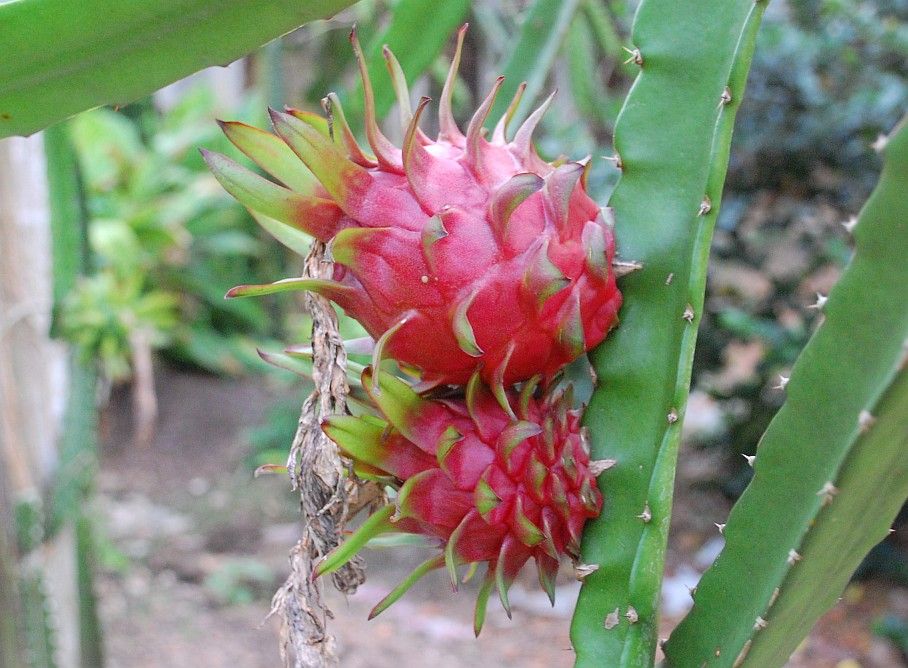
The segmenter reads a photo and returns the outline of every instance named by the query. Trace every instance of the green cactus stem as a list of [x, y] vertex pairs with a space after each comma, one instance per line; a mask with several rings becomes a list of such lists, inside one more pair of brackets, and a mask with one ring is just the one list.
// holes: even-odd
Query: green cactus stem
[[26, 663], [32, 668], [53, 668], [56, 664], [54, 656], [56, 644], [52, 610], [46, 589], [45, 575], [42, 562], [32, 554], [38, 552], [45, 538], [43, 504], [33, 489], [19, 493], [13, 508], [14, 522], [19, 559], [19, 596], [22, 612], [21, 626], [25, 637]]
[[885, 141], [885, 163], [880, 181], [853, 229], [856, 249], [851, 263], [827, 299], [817, 300], [826, 318], [801, 355], [785, 385], [786, 401], [766, 432], [757, 451], [754, 479], [733, 509], [725, 528], [726, 547], [698, 586], [693, 609], [670, 638], [664, 650], [671, 666], [782, 666], [819, 616], [834, 604], [857, 566], [872, 546], [884, 538], [908, 494], [908, 348], [908, 269], [904, 252], [908, 228], [908, 118]]
[[[80, 659], [83, 666], [103, 666], [101, 626], [94, 589], [94, 572], [98, 559], [92, 528], [92, 518], [88, 509], [98, 465], [97, 444], [96, 374], [95, 370], [71, 357], [69, 364], [69, 383], [67, 403], [59, 444], [59, 462], [50, 496], [46, 533], [49, 539], [66, 526], [74, 526], [76, 537], [76, 553]], [[60, 302], [89, 267], [86, 208], [76, 157], [69, 135], [69, 124], [62, 123], [46, 129], [44, 139], [50, 200], [53, 264], [53, 288], [55, 315]]]
[[227, 64], [268, 41], [313, 20], [328, 18], [351, 4], [353, 0], [312, 0], [300, 3], [283, 0], [175, 0], [168, 2], [85, 0], [75, 3], [65, 0], [19, 0], [15, 2], [0, 2], [0, 41], [4, 46], [4, 57], [0, 63], [0, 137], [29, 134], [71, 115], [98, 105], [127, 103], [207, 66]]
[[0, 530], [0, 665], [11, 668], [21, 668], [25, 666], [22, 654], [21, 639], [23, 634], [20, 628], [21, 621], [19, 613], [21, 606], [18, 588], [18, 565], [7, 527], [3, 526]]
[[623, 258], [643, 261], [643, 269], [623, 279], [625, 302], [620, 327], [592, 357], [600, 384], [586, 413], [595, 459], [617, 459], [616, 466], [598, 479], [607, 502], [602, 516], [587, 526], [583, 544], [582, 561], [598, 568], [585, 577], [571, 629], [578, 666], [652, 666], [658, 631], [658, 608], [681, 423], [687, 400], [696, 334], [702, 310], [709, 247], [725, 175], [734, 116], [743, 93], [757, 30], [766, 3], [744, 0], [642, 0], [637, 13], [628, 60], [642, 67], [615, 126], [616, 162], [624, 172], [610, 202], [615, 211], [618, 246]]

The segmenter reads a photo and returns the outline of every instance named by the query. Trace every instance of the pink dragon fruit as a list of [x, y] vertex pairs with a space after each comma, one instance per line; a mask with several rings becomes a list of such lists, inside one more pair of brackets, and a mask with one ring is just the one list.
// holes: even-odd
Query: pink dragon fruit
[[572, 392], [544, 393], [541, 399], [534, 398], [540, 376], [524, 384], [520, 392], [506, 393], [513, 410], [506, 412], [474, 373], [463, 398], [427, 399], [417, 394], [407, 383], [383, 371], [374, 386], [367, 367], [362, 382], [385, 419], [374, 416], [331, 416], [323, 424], [323, 430], [353, 462], [359, 477], [376, 479], [398, 488], [395, 502], [374, 513], [357, 531], [319, 564], [315, 575], [324, 575], [342, 566], [371, 538], [389, 531], [420, 534], [434, 540], [443, 550], [420, 565], [405, 581], [374, 607], [370, 618], [382, 612], [428, 571], [447, 565], [453, 586], [457, 588], [459, 565], [487, 563], [487, 571], [477, 599], [474, 628], [479, 635], [490, 593], [494, 586], [509, 617], [508, 588], [527, 560], [535, 559], [542, 587], [554, 602], [554, 581], [561, 555], [578, 556], [581, 531], [586, 520], [599, 514], [603, 500], [595, 479], [611, 462], [590, 460], [584, 429], [580, 427], [580, 411], [571, 408]]
[[613, 235], [608, 217], [584, 191], [588, 162], [545, 162], [536, 154], [530, 137], [552, 98], [530, 115], [509, 142], [506, 128], [519, 102], [523, 86], [487, 140], [483, 127], [503, 80], [499, 78], [462, 134], [452, 117], [451, 100], [466, 26], [459, 32], [454, 59], [441, 95], [438, 140], [432, 141], [417, 127], [428, 98], [413, 113], [399, 63], [386, 48], [384, 53], [398, 97], [405, 133], [402, 149], [394, 146], [382, 133], [376, 122], [372, 87], [355, 33], [351, 38], [364, 83], [366, 134], [374, 156], [358, 146], [335, 94], [325, 98], [328, 121], [302, 110], [270, 111], [276, 135], [236, 122], [222, 123], [227, 138], [278, 182], [263, 178], [219, 154], [204, 152], [215, 177], [274, 235], [285, 240], [289, 226], [329, 243], [335, 266], [333, 281], [292, 278], [268, 285], [240, 286], [227, 293], [231, 297], [299, 289], [314, 291], [336, 302], [375, 338], [374, 365], [388, 355], [422, 380], [420, 387], [466, 383], [476, 368], [497, 391], [541, 372], [547, 378], [601, 341], [615, 324], [621, 297], [615, 283]]

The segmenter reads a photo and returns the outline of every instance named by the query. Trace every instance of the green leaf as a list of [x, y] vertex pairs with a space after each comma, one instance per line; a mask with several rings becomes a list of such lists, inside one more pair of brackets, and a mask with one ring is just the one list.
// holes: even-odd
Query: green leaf
[[536, 0], [522, 22], [516, 45], [508, 50], [511, 55], [502, 71], [505, 80], [489, 116], [494, 123], [504, 114], [520, 83], [526, 81], [528, 87], [511, 123], [511, 127], [517, 127], [542, 92], [545, 81], [571, 25], [572, 20], [580, 4], [580, 0]]
[[0, 137], [32, 133], [56, 121], [98, 105], [126, 103], [207, 66], [228, 64], [268, 41], [312, 20], [326, 18], [351, 4], [353, 0], [313, 0], [293, 3], [286, 0], [183, 0], [122, 0], [113, 3], [106, 0], [20, 0], [0, 3], [0, 42], [3, 46], [3, 57], [0, 61]]
[[[615, 459], [618, 465], [598, 479], [608, 502], [602, 516], [586, 526], [581, 561], [600, 566], [584, 580], [571, 630], [578, 666], [640, 666], [653, 664], [658, 630], [658, 611], [681, 422], [687, 400], [696, 334], [702, 310], [709, 248], [728, 160], [728, 150], [734, 116], [743, 93], [756, 33], [765, 3], [748, 0], [642, 0], [636, 17], [632, 45], [640, 50], [642, 68], [616, 124], [615, 143], [624, 171], [609, 204], [614, 208], [621, 259], [642, 261], [643, 269], [621, 280], [625, 300], [620, 326], [591, 356], [600, 384], [586, 412], [594, 459]], [[604, 616], [618, 608], [620, 623], [604, 630]], [[726, 86], [733, 92], [729, 104], [720, 104]], [[707, 212], [702, 207], [706, 195], [712, 203]], [[637, 613], [628, 618], [629, 606]]]
[[583, 0], [583, 9], [589, 21], [590, 26], [603, 52], [612, 59], [618, 59], [622, 52], [622, 41], [615, 23], [606, 8], [606, 4], [600, 0]]
[[905, 344], [908, 339], [908, 270], [903, 247], [908, 231], [908, 119], [891, 136], [885, 150], [886, 162], [879, 184], [863, 210], [855, 230], [855, 256], [823, 307], [825, 319], [798, 359], [786, 388], [787, 398], [759, 444], [753, 480], [732, 511], [725, 529], [726, 547], [698, 585], [694, 608], [670, 638], [665, 650], [673, 665], [732, 666], [740, 655], [744, 666], [781, 667], [821, 614], [834, 605], [857, 566], [872, 546], [884, 538], [908, 494], [908, 375]]
[[[385, 116], [395, 100], [395, 95], [382, 53], [382, 46], [386, 44], [398, 59], [407, 80], [411, 82], [428, 68], [451, 39], [451, 35], [465, 19], [470, 5], [469, 0], [446, 0], [442, 2], [428, 2], [424, 0], [399, 0], [393, 6], [389, 27], [369, 41], [365, 51], [369, 75], [375, 90], [376, 115], [381, 118]], [[343, 97], [343, 105], [352, 127], [359, 127], [359, 120], [363, 115], [363, 89], [360, 83], [354, 93]]]
[[74, 147], [78, 155], [81, 174], [85, 181], [86, 189], [91, 192], [106, 193], [120, 187], [145, 159], [147, 151], [144, 147], [137, 127], [124, 116], [109, 109], [98, 109], [89, 113], [83, 114], [67, 123]]
[[612, 106], [608, 91], [600, 79], [598, 56], [595, 49], [589, 24], [579, 13], [572, 22], [569, 38], [570, 46], [568, 50], [568, 69], [570, 85], [574, 101], [580, 111], [588, 118], [602, 124], [606, 128], [611, 128], [615, 119], [610, 113]]
[[93, 220], [88, 232], [91, 250], [112, 266], [124, 271], [137, 270], [142, 252], [142, 247], [139, 237], [126, 221], [118, 219], [99, 219]]
[[406, 533], [389, 533], [377, 536], [369, 540], [365, 547], [374, 549], [409, 547], [428, 548], [433, 549], [437, 548], [437, 543], [425, 535]]
[[278, 241], [287, 248], [301, 256], [305, 257], [311, 247], [312, 239], [308, 234], [296, 228], [254, 211], [250, 211], [250, 215], [255, 219], [258, 224]]

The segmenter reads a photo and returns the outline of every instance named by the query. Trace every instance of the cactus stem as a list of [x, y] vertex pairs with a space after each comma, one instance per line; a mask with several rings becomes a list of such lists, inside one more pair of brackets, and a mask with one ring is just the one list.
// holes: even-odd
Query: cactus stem
[[876, 419], [868, 410], [862, 410], [859, 415], [858, 422], [861, 433], [865, 433], [870, 430], [874, 423], [875, 423]]
[[831, 481], [827, 481], [816, 495], [822, 497], [822, 505], [825, 506], [831, 504], [835, 495], [837, 495], [839, 491]]
[[632, 62], [637, 65], [643, 67], [644, 61], [641, 51], [637, 48], [631, 49], [622, 45], [622, 49], [630, 55], [622, 64], [629, 64]]
[[789, 565], [793, 565], [798, 562], [803, 558], [801, 556], [796, 550], [792, 549], [789, 552], [786, 560]]
[[[661, 420], [657, 411], [644, 444], [636, 424], [620, 417], [635, 412], [637, 398], [624, 404], [611, 402], [594, 404], [590, 423], [608, 433], [609, 455], [613, 443], [634, 453], [634, 484], [612, 493], [610, 503], [616, 511], [588, 528], [587, 549], [603, 553], [603, 566], [610, 574], [586, 585], [582, 591], [572, 631], [580, 665], [654, 665], [657, 627], [649, 612], [658, 609], [660, 581], [664, 563], [664, 531], [679, 440], [681, 419], [687, 397], [696, 328], [679, 321], [688, 301], [694, 306], [695, 323], [700, 314], [706, 259], [715, 216], [696, 217], [703, 195], [709, 193], [716, 211], [726, 166], [730, 126], [737, 104], [732, 104], [721, 113], [715, 109], [723, 88], [730, 83], [740, 99], [759, 13], [748, 3], [713, 3], [710, 10], [724, 21], [722, 30], [705, 34], [698, 4], [644, 0], [636, 17], [635, 32], [623, 57], [638, 55], [643, 67], [623, 110], [616, 135], [617, 148], [629, 163], [611, 200], [623, 230], [632, 232], [627, 241], [650, 249], [650, 255], [625, 255], [646, 260], [646, 271], [637, 280], [629, 278], [627, 288], [658, 289], [661, 280], [670, 288], [662, 294], [649, 294], [643, 309], [626, 310], [635, 327], [658, 328], [672, 348], [671, 358], [647, 353], [633, 359], [649, 372], [657, 363], [665, 374], [649, 376], [648, 394], [663, 396]], [[593, 633], [593, 626], [614, 604], [632, 601], [641, 606], [641, 623], [623, 627], [611, 637]], [[625, 377], [631, 367], [615, 354], [594, 356], [604, 385]], [[633, 521], [641, 500], [653, 499], [655, 516], [648, 526]], [[680, 108], [694, 113], [696, 121], [676, 125], [670, 122]], [[628, 329], [614, 341], [620, 343], [636, 339]], [[712, 645], [709, 652], [688, 663], [699, 666], [716, 649]], [[736, 653], [723, 646], [727, 665]], [[679, 70], [689, 70], [692, 78], [678, 76]], [[664, 268], [647, 280], [643, 280], [658, 266]], [[621, 456], [621, 471], [631, 463]], [[613, 534], [607, 547], [602, 536]], [[670, 270], [678, 276], [666, 280]], [[671, 283], [677, 277], [678, 291]], [[633, 344], [628, 350], [641, 350]]]
[[626, 618], [630, 624], [634, 624], [638, 622], [639, 618], [639, 614], [633, 606], [629, 606], [625, 614]]
[[616, 608], [605, 617], [603, 625], [606, 630], [610, 630], [616, 627], [619, 623], [620, 608]]
[[853, 215], [841, 224], [848, 233], [852, 233], [858, 222], [858, 217]]
[[692, 305], [688, 303], [685, 307], [682, 315], [682, 319], [683, 319], [689, 323], [692, 323], [695, 315], [694, 310]]
[[672, 272], [668, 274], [666, 278], [665, 283], [666, 286], [671, 285], [672, 282], [674, 277], [674, 273]]
[[581, 581], [588, 576], [599, 569], [599, 564], [590, 564], [576, 563], [574, 566], [574, 576], [576, 580]]
[[724, 535], [724, 532], [726, 525], [725, 523], [714, 523], [720, 535]]
[[652, 512], [647, 501], [644, 506], [643, 511], [638, 515], [636, 517], [642, 520], [645, 524], [650, 522], [652, 519]]
[[789, 382], [790, 378], [789, 376], [785, 376], [780, 374], [779, 377], [779, 383], [772, 389], [784, 390]]
[[822, 310], [827, 302], [828, 301], [828, 297], [820, 293], [816, 293], [816, 302], [808, 307], [813, 309]]
[[710, 212], [712, 208], [712, 204], [711, 199], [708, 195], [704, 195], [698, 210], [698, 216], [702, 216], [706, 215]]
[[768, 625], [767, 621], [763, 618], [758, 616], [755, 621], [753, 627], [754, 631], [759, 631], [765, 629]]
[[753, 468], [756, 457], [757, 456], [753, 455], [742, 454], [742, 455], [745, 459], [750, 467]]

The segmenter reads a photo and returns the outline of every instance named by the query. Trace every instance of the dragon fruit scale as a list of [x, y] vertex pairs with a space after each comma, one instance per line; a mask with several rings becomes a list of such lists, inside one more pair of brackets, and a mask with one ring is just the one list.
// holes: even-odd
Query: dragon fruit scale
[[375, 341], [373, 366], [389, 356], [420, 378], [423, 389], [442, 384], [464, 385], [477, 368], [487, 383], [503, 388], [541, 373], [547, 378], [600, 342], [615, 323], [621, 297], [615, 282], [613, 233], [607, 216], [585, 192], [586, 161], [545, 163], [536, 153], [530, 138], [552, 98], [530, 115], [509, 142], [506, 128], [520, 100], [523, 85], [488, 139], [483, 127], [503, 80], [499, 78], [462, 133], [452, 117], [451, 102], [466, 26], [458, 34], [456, 52], [440, 98], [438, 140], [429, 139], [419, 128], [419, 119], [429, 100], [423, 97], [414, 113], [400, 65], [388, 48], [384, 53], [398, 99], [404, 130], [402, 149], [393, 145], [377, 126], [372, 86], [355, 32], [350, 36], [363, 78], [366, 134], [373, 156], [358, 145], [334, 93], [323, 101], [329, 119], [302, 110], [270, 111], [276, 135], [238, 122], [221, 123], [229, 140], [276, 180], [265, 179], [220, 154], [205, 152], [206, 159], [219, 182], [269, 230], [287, 225], [328, 243], [335, 265], [333, 281], [289, 278], [269, 285], [235, 287], [228, 297], [307, 289], [331, 299], [363, 325]]
[[398, 489], [395, 501], [374, 513], [358, 530], [317, 566], [316, 575], [330, 573], [343, 565], [369, 540], [385, 532], [417, 533], [437, 542], [442, 551], [428, 559], [373, 609], [370, 618], [383, 611], [428, 571], [447, 566], [453, 587], [457, 588], [458, 566], [488, 564], [477, 602], [474, 625], [477, 636], [481, 628], [489, 595], [495, 587], [509, 617], [508, 588], [524, 564], [532, 558], [537, 564], [540, 583], [554, 603], [554, 581], [561, 555], [578, 556], [580, 536], [585, 521], [600, 514], [603, 499], [594, 478], [611, 464], [610, 460], [591, 461], [584, 431], [580, 426], [580, 411], [571, 408], [572, 391], [548, 390], [535, 398], [540, 376], [524, 384], [520, 392], [507, 392], [515, 417], [504, 410], [476, 373], [470, 380], [463, 397], [429, 399], [416, 393], [405, 381], [381, 371], [375, 384], [367, 367], [362, 380], [382, 416], [330, 416], [321, 427], [351, 461], [358, 476], [380, 480]]

